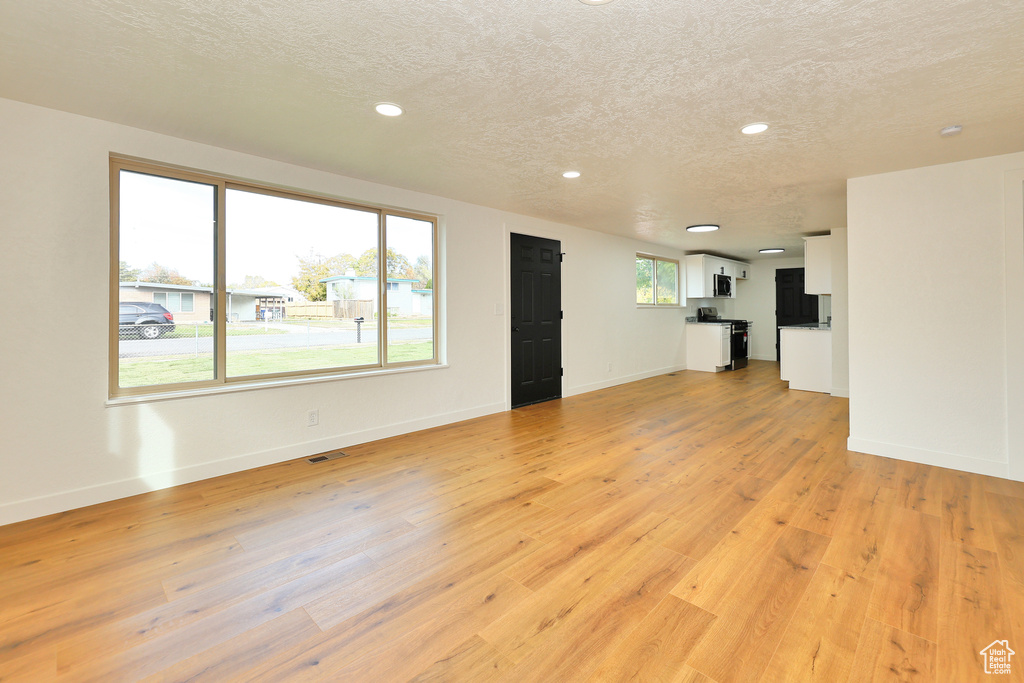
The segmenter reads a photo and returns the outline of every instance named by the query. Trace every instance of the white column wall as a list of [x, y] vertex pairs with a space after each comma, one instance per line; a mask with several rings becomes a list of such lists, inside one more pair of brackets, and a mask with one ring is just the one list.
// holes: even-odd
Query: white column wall
[[853, 179], [848, 182], [849, 371], [852, 450], [1005, 477], [1014, 470], [1007, 455], [1007, 383], [1005, 243], [1006, 237], [1004, 178], [1007, 171], [1024, 168], [1024, 152]]

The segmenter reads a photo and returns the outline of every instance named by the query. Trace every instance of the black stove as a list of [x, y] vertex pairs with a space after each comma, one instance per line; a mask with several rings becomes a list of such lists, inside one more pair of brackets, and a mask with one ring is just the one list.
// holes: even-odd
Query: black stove
[[699, 307], [697, 310], [697, 322], [731, 323], [734, 330], [744, 330], [748, 329], [749, 321], [737, 319], [727, 319], [719, 316], [715, 307]]

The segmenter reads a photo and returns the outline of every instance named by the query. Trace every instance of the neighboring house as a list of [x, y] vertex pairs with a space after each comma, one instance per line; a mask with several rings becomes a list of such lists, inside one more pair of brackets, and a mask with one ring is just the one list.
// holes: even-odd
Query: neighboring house
[[250, 288], [245, 292], [257, 294], [256, 301], [256, 313], [257, 319], [285, 319], [289, 305], [308, 303], [304, 293], [289, 287], [276, 285], [266, 287]]
[[[413, 285], [420, 281], [414, 279], [387, 278], [387, 292], [388, 314], [404, 316], [417, 315], [429, 315], [432, 311], [432, 292], [428, 290], [413, 290]], [[327, 285], [327, 302], [353, 300], [373, 301], [373, 311], [376, 316], [378, 309], [377, 279], [373, 277], [350, 275], [338, 275], [319, 280]], [[422, 305], [424, 300], [428, 302], [426, 306]]]
[[[135, 281], [137, 282], [119, 282], [119, 301], [142, 301], [160, 304], [173, 314], [176, 323], [189, 322], [210, 322], [212, 313], [212, 287], [176, 285]], [[229, 320], [234, 322], [258, 320], [260, 300], [277, 301], [280, 297], [270, 296], [257, 290], [227, 290]]]
[[119, 282], [119, 301], [139, 301], [157, 303], [172, 313], [176, 323], [184, 322], [205, 321], [209, 323], [213, 306], [211, 302], [211, 288], [160, 283], [138, 282]]
[[433, 316], [433, 290], [413, 290], [412, 292], [412, 315]]

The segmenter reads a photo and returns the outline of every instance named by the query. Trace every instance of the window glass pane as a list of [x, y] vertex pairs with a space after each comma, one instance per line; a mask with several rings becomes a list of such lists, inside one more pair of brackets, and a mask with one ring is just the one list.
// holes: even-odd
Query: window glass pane
[[180, 299], [181, 296], [179, 292], [170, 292], [166, 294], [167, 304], [164, 306], [171, 312], [181, 312]]
[[636, 303], [641, 304], [654, 304], [654, 263], [653, 259], [637, 256], [636, 259]]
[[[377, 265], [378, 213], [228, 188], [226, 206], [227, 358], [227, 376], [232, 377], [380, 364], [376, 318], [378, 295]], [[284, 306], [281, 297], [292, 296], [292, 302]]]
[[161, 285], [176, 285], [209, 291], [213, 284], [216, 186], [122, 170], [119, 174], [118, 239], [120, 269], [119, 300], [138, 305], [135, 311], [119, 310], [118, 383], [119, 387], [136, 387], [215, 379], [212, 329], [198, 335], [193, 323], [168, 318], [154, 304], [159, 303]]
[[167, 298], [166, 293], [160, 292], [154, 292], [153, 295], [153, 302], [166, 308], [167, 306]]
[[678, 299], [677, 278], [678, 266], [675, 262], [657, 260], [657, 267], [656, 281], [657, 291], [657, 304], [678, 304]]
[[181, 312], [194, 312], [194, 293], [181, 293]]
[[433, 255], [434, 223], [429, 221], [386, 215], [387, 271], [387, 361], [391, 363], [430, 360], [434, 357], [434, 315]]

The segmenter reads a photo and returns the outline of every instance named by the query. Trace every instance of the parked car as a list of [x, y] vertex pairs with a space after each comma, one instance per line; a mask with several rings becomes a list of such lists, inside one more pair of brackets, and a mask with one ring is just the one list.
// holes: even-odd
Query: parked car
[[150, 302], [140, 302], [128, 301], [119, 303], [119, 337], [138, 336], [147, 339], [155, 339], [167, 333], [174, 331], [175, 327], [172, 314], [162, 305]]

